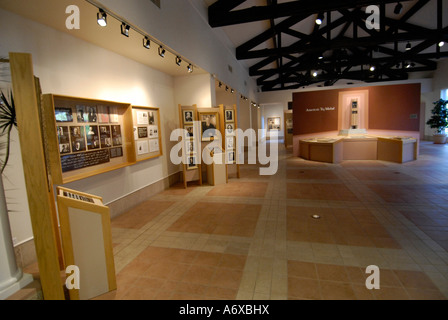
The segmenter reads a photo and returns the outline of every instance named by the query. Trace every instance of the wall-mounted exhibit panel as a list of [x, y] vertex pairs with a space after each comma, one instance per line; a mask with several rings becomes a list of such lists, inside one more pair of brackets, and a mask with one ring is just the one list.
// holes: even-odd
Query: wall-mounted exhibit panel
[[[293, 94], [294, 135], [303, 135], [322, 132], [358, 130], [419, 131], [421, 84], [406, 84], [404, 85], [376, 86], [347, 89], [322, 90], [307, 92], [298, 92]], [[361, 133], [360, 131], [346, 133]]]
[[54, 184], [62, 184], [117, 169], [132, 164], [136, 162], [136, 156], [133, 131], [133, 119], [131, 104], [47, 94], [42, 97], [46, 127], [46, 142], [48, 146], [51, 172]]
[[160, 116], [160, 112], [158, 108], [136, 106], [132, 106], [133, 118], [133, 128], [135, 145], [136, 161], [142, 161], [161, 156], [163, 154], [162, 147], [161, 135]]

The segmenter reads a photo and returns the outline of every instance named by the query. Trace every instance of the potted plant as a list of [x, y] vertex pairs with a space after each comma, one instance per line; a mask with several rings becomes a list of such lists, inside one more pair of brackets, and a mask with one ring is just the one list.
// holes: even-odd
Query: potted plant
[[441, 100], [434, 102], [434, 107], [431, 112], [432, 114], [431, 118], [425, 123], [433, 129], [436, 129], [437, 132], [433, 135], [434, 143], [438, 144], [442, 144], [446, 143], [446, 136], [445, 129], [448, 128], [448, 113], [447, 106], [448, 100], [439, 99]]

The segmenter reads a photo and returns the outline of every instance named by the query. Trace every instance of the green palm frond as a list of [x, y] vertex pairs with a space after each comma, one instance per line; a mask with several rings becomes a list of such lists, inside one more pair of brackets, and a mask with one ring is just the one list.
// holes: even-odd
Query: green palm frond
[[[9, 101], [3, 92], [0, 92], [0, 134], [2, 135], [6, 134], [7, 138], [5, 144], [6, 149], [5, 154], [5, 159], [2, 161], [0, 161], [1, 166], [0, 173], [2, 173], [7, 164], [9, 158], [10, 150], [10, 134], [13, 127], [17, 127], [17, 121], [16, 117], [15, 106], [13, 96], [11, 91]], [[1, 149], [3, 150], [3, 145]]]

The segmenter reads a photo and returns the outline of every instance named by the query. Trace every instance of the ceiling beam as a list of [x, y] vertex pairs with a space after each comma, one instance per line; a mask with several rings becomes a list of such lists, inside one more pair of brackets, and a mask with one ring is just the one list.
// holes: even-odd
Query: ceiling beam
[[[264, 6], [254, 6], [250, 8], [238, 10], [231, 10], [244, 1], [232, 0], [220, 0], [209, 7], [209, 25], [212, 27], [218, 27], [279, 18], [288, 17], [295, 15], [305, 15], [307, 16], [321, 12], [334, 11], [342, 9], [361, 8], [370, 5], [383, 5], [389, 3], [396, 3], [398, 0], [359, 0], [355, 1], [349, 0], [302, 0]], [[400, 0], [403, 2], [413, 0]], [[223, 2], [229, 2], [228, 6]]]

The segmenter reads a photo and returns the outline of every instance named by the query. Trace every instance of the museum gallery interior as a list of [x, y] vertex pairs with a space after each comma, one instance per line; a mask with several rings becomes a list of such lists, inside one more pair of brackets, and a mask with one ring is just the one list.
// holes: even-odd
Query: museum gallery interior
[[446, 300], [448, 296], [448, 146], [446, 142], [448, 85], [448, 3], [441, 0], [314, 1], [214, 0], [0, 0], [0, 116], [2, 180], [0, 223], [0, 300]]

